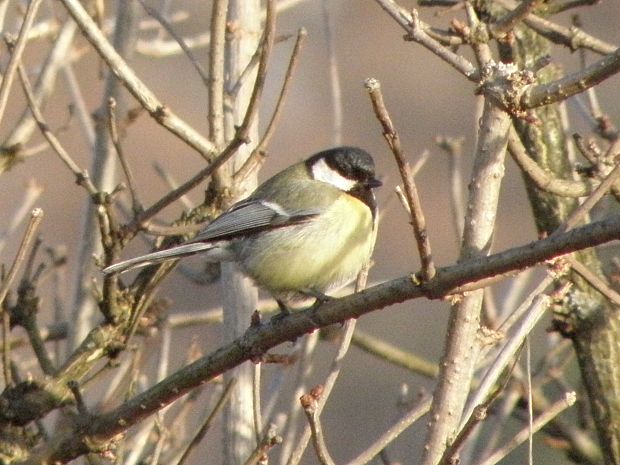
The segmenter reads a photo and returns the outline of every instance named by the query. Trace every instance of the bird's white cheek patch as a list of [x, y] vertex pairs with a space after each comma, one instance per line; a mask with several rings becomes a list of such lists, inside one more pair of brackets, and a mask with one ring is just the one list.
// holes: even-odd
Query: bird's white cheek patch
[[356, 186], [356, 181], [343, 176], [337, 171], [331, 168], [324, 159], [321, 159], [312, 165], [312, 172], [314, 179], [333, 185], [335, 187], [344, 191], [348, 191]]

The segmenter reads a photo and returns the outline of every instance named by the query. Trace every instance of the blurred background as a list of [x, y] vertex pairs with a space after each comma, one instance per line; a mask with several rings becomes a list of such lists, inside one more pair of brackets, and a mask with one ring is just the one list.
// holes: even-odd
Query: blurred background
[[[334, 0], [327, 2], [342, 89], [343, 143], [365, 148], [374, 155], [384, 186], [378, 191], [382, 217], [370, 280], [372, 284], [416, 272], [420, 264], [408, 220], [393, 191], [400, 182], [393, 159], [384, 141], [362, 81], [372, 76], [381, 82], [384, 97], [410, 163], [415, 163], [424, 151], [429, 151], [428, 160], [416, 177], [425, 213], [434, 256], [438, 266], [453, 264], [459, 252], [451, 211], [448, 157], [435, 143], [436, 136], [464, 137], [463, 185], [466, 189], [476, 126], [476, 99], [473, 85], [418, 44], [403, 41], [403, 31], [374, 1]], [[302, 1], [278, 15], [277, 34], [293, 36], [275, 46], [261, 112], [261, 129], [265, 126], [274, 107], [298, 28], [305, 27], [308, 33], [284, 108], [259, 179], [263, 180], [288, 165], [334, 144], [334, 126], [328, 51], [323, 1]], [[379, 361], [353, 347], [323, 415], [329, 448], [337, 463], [352, 458], [396, 419], [401, 411], [398, 403], [404, 385], [414, 399], [419, 391], [431, 390], [434, 382]], [[0, 233], [4, 230], [19, 207], [27, 185], [34, 182], [43, 190], [36, 204], [46, 212], [40, 231], [44, 247], [66, 246], [68, 263], [63, 299], [70, 297], [85, 200], [84, 191], [74, 183], [73, 177], [52, 151], [44, 150], [0, 176]], [[162, 196], [169, 188], [153, 170], [153, 163], [160, 163], [180, 184], [205, 165], [201, 157], [143, 114], [128, 130], [122, 146], [135, 174], [138, 191], [147, 206]], [[369, 314], [358, 322], [359, 328], [437, 363], [440, 358], [449, 306], [448, 302], [417, 300]], [[138, 74], [165, 104], [203, 133], [207, 134], [207, 90], [187, 58], [181, 53], [160, 58], [137, 52], [131, 64]], [[508, 157], [494, 247], [495, 252], [536, 239], [536, 234], [519, 171]], [[70, 115], [71, 97], [62, 74], [44, 113], [66, 149], [82, 167], [90, 168], [90, 150], [80, 127]], [[171, 299], [171, 312], [188, 312], [218, 307], [221, 295], [217, 285], [199, 286], [174, 273], [166, 280], [159, 294]], [[73, 66], [89, 112], [99, 110], [103, 93], [102, 64], [87, 42], [79, 37], [77, 51], [83, 55]], [[620, 2], [607, 0], [579, 11], [584, 29], [608, 42], [620, 43]], [[189, 17], [173, 26], [185, 38], [208, 31], [211, 3], [203, 1], [169, 1], [169, 13], [187, 12]], [[390, 449], [392, 460], [415, 462], [420, 458], [424, 421], [401, 436]], [[180, 364], [190, 340], [195, 340], [204, 353], [219, 346], [219, 328], [178, 330], [175, 336]], [[615, 123], [620, 121], [620, 78], [613, 77], [596, 90], [605, 111]], [[0, 137], [5, 137], [25, 105], [17, 82], [0, 130]], [[420, 10], [425, 22], [446, 28], [453, 17], [462, 18], [462, 11]], [[336, 346], [322, 342], [313, 376], [321, 383]], [[0, 255], [1, 263], [11, 263], [21, 237], [22, 225], [8, 240]], [[569, 72], [579, 69], [579, 57], [563, 49], [552, 58]], [[567, 103], [573, 131], [589, 131], [574, 100]], [[49, 44], [39, 42], [26, 49], [25, 62], [34, 64]], [[122, 254], [127, 258], [146, 251], [148, 247], [138, 236]], [[537, 443], [537, 450], [548, 465], [566, 462], [561, 452], [550, 454]], [[42, 14], [66, 15], [59, 2], [43, 2]], [[52, 292], [44, 294], [42, 322], [51, 321]], [[183, 208], [178, 202], [164, 211], [162, 219], [178, 218]], [[496, 302], [500, 305], [509, 282], [495, 287]], [[188, 194], [196, 205], [203, 199], [203, 186]], [[193, 49], [198, 61], [207, 64], [207, 48]], [[516, 451], [505, 463], [522, 463], [524, 455]], [[570, 25], [569, 14], [555, 18], [560, 24]], [[549, 348], [538, 345], [534, 356], [539, 357]], [[214, 447], [213, 437], [208, 437], [202, 447]], [[15, 33], [15, 22], [8, 20], [5, 27]], [[148, 40], [153, 32], [141, 32], [141, 39]], [[38, 134], [32, 145], [43, 142]], [[147, 3], [159, 9], [158, 0]], [[403, 7], [416, 6], [408, 0]], [[113, 15], [113, 1], [107, 9]]]

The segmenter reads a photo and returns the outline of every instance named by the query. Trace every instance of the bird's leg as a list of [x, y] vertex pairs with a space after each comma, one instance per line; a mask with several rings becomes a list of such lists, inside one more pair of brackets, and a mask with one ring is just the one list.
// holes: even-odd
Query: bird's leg
[[276, 299], [276, 301], [280, 310], [280, 312], [277, 316], [280, 318], [284, 317], [291, 314], [291, 309], [287, 306], [285, 302], [279, 299]]
[[316, 299], [316, 300], [312, 306], [313, 310], [319, 307], [323, 304], [333, 299], [333, 298], [319, 291], [311, 289], [306, 290], [302, 291], [303, 294]]

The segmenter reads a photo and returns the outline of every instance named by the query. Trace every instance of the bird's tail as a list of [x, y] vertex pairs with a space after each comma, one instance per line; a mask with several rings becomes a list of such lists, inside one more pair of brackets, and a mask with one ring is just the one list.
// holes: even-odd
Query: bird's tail
[[122, 261], [104, 268], [101, 272], [105, 275], [114, 274], [119, 274], [130, 270], [160, 263], [168, 260], [180, 258], [213, 248], [213, 243], [196, 242], [194, 243], [183, 244], [164, 250], [154, 252]]

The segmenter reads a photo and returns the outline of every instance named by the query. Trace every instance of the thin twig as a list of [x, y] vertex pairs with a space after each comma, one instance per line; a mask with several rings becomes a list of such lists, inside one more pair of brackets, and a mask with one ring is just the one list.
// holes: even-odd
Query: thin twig
[[308, 421], [312, 434], [313, 443], [319, 462], [323, 465], [335, 465], [335, 463], [327, 449], [320, 420], [319, 403], [323, 388], [322, 386], [316, 386], [310, 393], [303, 395], [300, 399], [301, 404]]
[[[489, 43], [489, 38], [481, 35], [479, 32], [475, 40], [471, 40], [471, 47], [473, 51], [480, 70], [484, 69], [488, 64], [492, 63], [493, 55]], [[484, 28], [476, 10], [471, 2], [465, 0], [464, 7], [470, 31], [479, 31], [484, 30]]]
[[233, 181], [236, 182], [240, 180], [244, 180], [247, 176], [261, 165], [262, 160], [261, 156], [268, 145], [275, 131], [275, 128], [281, 114], [283, 108], [283, 104], [288, 92], [295, 68], [298, 63], [303, 41], [307, 35], [306, 28], [300, 28], [298, 32], [296, 41], [292, 52], [284, 79], [276, 105], [266, 129], [261, 139], [250, 156], [238, 171], [234, 174]]
[[271, 27], [266, 27], [261, 48], [261, 56], [254, 87], [242, 123], [237, 129], [234, 137], [217, 157], [206, 167], [201, 170], [193, 177], [175, 190], [170, 192], [134, 218], [132, 222], [125, 226], [122, 231], [125, 240], [132, 237], [145, 223], [164, 208], [198, 185], [205, 179], [210, 176], [238, 151], [240, 146], [247, 143], [248, 135], [258, 111], [266, 79], [266, 72], [273, 45], [275, 27]]
[[8, 239], [15, 231], [21, 223], [31, 211], [34, 204], [40, 196], [43, 191], [43, 187], [32, 177], [27, 183], [23, 197], [16, 202], [17, 209], [13, 214], [9, 220], [5, 222], [5, 229], [0, 232], [0, 253], [3, 250]]
[[571, 268], [585, 280], [595, 289], [604, 296], [612, 303], [617, 306], [620, 306], [620, 295], [603, 279], [589, 269], [588, 267], [572, 256], [567, 256], [566, 259]]
[[118, 125], [116, 111], [116, 101], [112, 96], [108, 100], [107, 111], [108, 109], [108, 125], [111, 139], [122, 167], [124, 173], [127, 180], [129, 190], [132, 202], [132, 212], [136, 213], [143, 210], [142, 204], [139, 200], [137, 192], [135, 188], [135, 178], [124, 154], [123, 148], [120, 142], [118, 131]]
[[263, 427], [261, 404], [261, 381], [262, 363], [259, 362], [254, 365], [253, 376], [253, 381], [252, 385], [253, 389], [253, 410], [254, 432], [255, 432], [257, 447], [260, 443], [260, 440]]
[[509, 152], [511, 156], [525, 175], [540, 189], [551, 194], [567, 197], [581, 197], [587, 195], [591, 192], [591, 188], [586, 182], [570, 180], [566, 180], [553, 177], [550, 172], [540, 167], [536, 161], [529, 156], [521, 140], [512, 126], [509, 133], [508, 146]]
[[576, 394], [573, 392], [568, 392], [563, 399], [557, 401], [546, 410], [540, 416], [536, 418], [531, 427], [528, 425], [519, 432], [506, 444], [491, 455], [491, 456], [479, 463], [479, 465], [493, 465], [501, 460], [518, 446], [527, 440], [530, 435], [530, 431], [536, 432], [556, 417], [563, 411], [574, 404], [576, 400]]
[[267, 452], [276, 445], [280, 444], [282, 442], [282, 438], [277, 433], [274, 425], [270, 425], [262, 438], [252, 453], [244, 463], [243, 465], [255, 465], [259, 463], [267, 463]]
[[36, 103], [29, 80], [23, 67], [19, 64], [18, 69], [18, 73], [33, 116], [42, 133], [52, 148], [57, 154], [61, 160], [72, 172], [76, 179], [76, 183], [86, 189], [89, 194], [93, 196], [97, 194], [97, 190], [90, 178], [86, 170], [82, 170], [74, 161], [68, 153], [64, 149], [54, 134], [52, 133]]
[[43, 210], [39, 208], [34, 208], [31, 213], [31, 218], [22, 238], [19, 248], [7, 275], [0, 285], [0, 308], [1, 308], [12, 283], [16, 276], [18, 271], [26, 256], [27, 251], [34, 237], [40, 223], [43, 218]]
[[531, 86], [525, 91], [521, 100], [522, 109], [529, 109], [558, 102], [592, 87], [620, 72], [620, 47], [611, 53], [584, 69], [548, 83]]
[[[579, 48], [585, 48], [599, 54], [607, 54], [612, 53], [617, 49], [617, 45], [603, 41], [586, 33], [584, 30], [573, 27], [565, 27], [531, 13], [522, 20], [527, 26], [541, 35], [554, 43], [567, 46], [571, 50], [575, 50]], [[514, 0], [497, 0], [498, 4], [508, 9], [514, 9], [520, 4]]]
[[530, 337], [529, 335], [525, 337], [526, 351], [526, 366], [527, 388], [527, 398], [528, 420], [528, 465], [533, 465], [533, 422], [534, 420], [533, 403], [532, 374], [531, 369], [531, 348]]
[[409, 371], [431, 379], [437, 377], [438, 373], [438, 369], [437, 365], [415, 354], [405, 351], [401, 348], [364, 332], [358, 328], [354, 333], [352, 339], [352, 344], [358, 348], [388, 363], [404, 368]]
[[421, 275], [423, 282], [432, 279], [436, 271], [432, 256], [430, 241], [427, 234], [425, 218], [415, 182], [410, 166], [405, 159], [399, 136], [392, 122], [384, 102], [379, 81], [370, 77], [365, 82], [365, 86], [368, 91], [377, 118], [382, 126], [384, 136], [395, 157], [404, 186], [408, 205], [411, 213], [410, 218], [422, 266]]
[[[344, 358], [348, 352], [353, 334], [355, 330], [356, 323], [356, 319], [350, 319], [344, 323], [344, 332], [340, 345], [331, 365], [330, 371], [324, 382], [322, 391], [318, 405], [317, 415], [319, 416], [340, 374]], [[307, 426], [302, 436], [298, 441], [296, 446], [289, 457], [286, 463], [288, 465], [297, 465], [300, 461], [312, 434], [310, 426]], [[368, 264], [359, 272], [356, 282], [356, 293], [365, 287], [368, 274]]]
[[501, 18], [489, 25], [490, 32], [496, 37], [501, 37], [513, 30], [520, 22], [532, 12], [534, 11], [540, 2], [540, 0], [526, 0], [518, 4], [518, 6], [507, 13]]
[[587, 215], [594, 206], [611, 188], [616, 181], [620, 178], [620, 163], [617, 163], [614, 169], [609, 174], [594, 190], [583, 203], [580, 204], [578, 208], [573, 211], [568, 219], [559, 227], [552, 234], [557, 234], [568, 231], [579, 223], [585, 215]]
[[177, 33], [171, 23], [164, 18], [156, 9], [151, 7], [143, 0], [138, 0], [148, 15], [152, 16], [168, 33], [176, 41], [187, 57], [201, 78], [206, 87], [209, 83], [209, 78], [199, 61], [194, 55], [192, 51], [185, 42], [183, 38]]
[[342, 107], [342, 94], [338, 61], [336, 54], [336, 50], [334, 41], [332, 19], [327, 6], [329, 0], [321, 0], [322, 12], [322, 20], [324, 36], [327, 46], [327, 54], [329, 62], [328, 68], [329, 70], [329, 79], [331, 94], [331, 100], [333, 123], [333, 143], [336, 147], [342, 144], [343, 112]]
[[478, 425], [487, 418], [487, 413], [489, 408], [506, 388], [511, 378], [512, 373], [517, 367], [519, 358], [517, 354], [514, 358], [512, 365], [509, 369], [509, 372], [504, 381], [493, 392], [492, 391], [482, 403], [475, 406], [470, 416], [463, 421], [463, 425], [459, 430], [458, 434], [445, 450], [439, 465], [447, 465], [454, 464], [459, 462], [459, 453], [468, 438], [472, 436]]
[[420, 44], [436, 55], [454, 68], [472, 82], [478, 82], [480, 77], [479, 72], [473, 64], [463, 57], [453, 52], [431, 37], [425, 30], [426, 28], [419, 19], [417, 10], [406, 10], [398, 5], [394, 0], [375, 0], [407, 33], [407, 40], [411, 40]]
[[226, 386], [212, 412], [207, 417], [190, 442], [180, 458], [176, 465], [183, 465], [193, 450], [202, 440], [214, 421], [220, 413], [232, 394], [232, 389], [237, 381], [233, 377]]
[[131, 68], [117, 52], [85, 9], [79, 0], [60, 0], [63, 4], [80, 28], [85, 36], [114, 73], [127, 89], [140, 103], [158, 123], [174, 134], [193, 148], [204, 157], [209, 160], [217, 153], [217, 148], [197, 131], [171, 111], [169, 107], [162, 103], [156, 96], [138, 77]]
[[[317, 331], [304, 338], [302, 346], [300, 350], [300, 354], [295, 373], [293, 375], [295, 389], [290, 397], [288, 411], [288, 416], [283, 434], [283, 444], [279, 458], [278, 463], [285, 463], [286, 458], [290, 457], [291, 449], [295, 446], [298, 427], [298, 418], [301, 411], [299, 399], [303, 393], [307, 391], [306, 387], [311, 373], [314, 367], [313, 360], [313, 356], [319, 340], [319, 332]], [[271, 403], [275, 403], [275, 398]]]
[[365, 465], [378, 455], [403, 432], [430, 410], [431, 398], [427, 398], [422, 400], [405, 414], [383, 434], [371, 444], [359, 455], [346, 465]]
[[10, 317], [4, 306], [4, 301], [13, 282], [16, 277], [20, 267], [24, 261], [29, 247], [34, 238], [39, 225], [43, 217], [43, 210], [39, 208], [34, 208], [31, 213], [31, 218], [24, 234], [16, 255], [6, 276], [0, 284], [0, 310], [3, 314], [3, 331], [4, 335], [3, 342], [3, 367], [5, 382], [5, 386], [12, 386], [12, 379], [10, 367], [10, 352], [7, 322], [10, 322]]
[[[155, 171], [161, 178], [166, 184], [169, 190], [175, 190], [179, 185], [175, 178], [159, 163], [155, 160], [152, 165]], [[195, 206], [188, 196], [184, 195], [177, 199], [182, 203], [183, 207], [189, 210], [193, 209]]]
[[452, 216], [457, 240], [460, 241], [463, 230], [463, 223], [465, 215], [463, 180], [463, 171], [462, 164], [463, 156], [463, 147], [464, 139], [461, 137], [439, 137], [435, 139], [437, 144], [448, 155], [450, 179], [451, 207]]
[[42, 0], [31, 0], [28, 5], [17, 39], [13, 46], [8, 48], [12, 49], [8, 63], [3, 75], [0, 84], [0, 123], [2, 120], [5, 112], [13, 81], [18, 68], [21, 64], [22, 55], [27, 41], [28, 34]]
[[476, 406], [483, 404], [501, 374], [517, 352], [521, 346], [526, 336], [531, 332], [535, 325], [544, 314], [552, 300], [548, 296], [543, 294], [536, 296], [526, 315], [514, 329], [514, 332], [498, 352], [494, 361], [482, 378], [478, 387], [468, 401], [463, 414], [460, 429], [464, 427], [464, 421], [470, 417]]
[[[63, 25], [55, 40], [53, 45], [47, 56], [37, 79], [34, 92], [36, 100], [39, 105], [53, 92], [59, 70], [67, 67], [67, 58], [70, 54], [70, 50], [73, 43], [73, 39], [77, 30], [77, 25], [71, 20], [67, 20]], [[28, 108], [25, 108], [14, 127], [10, 131], [2, 143], [3, 148], [7, 150], [12, 147], [25, 147], [37, 126]], [[35, 152], [32, 148], [27, 150], [18, 149], [17, 155], [21, 157], [27, 157]], [[0, 171], [6, 167], [0, 163]]]

